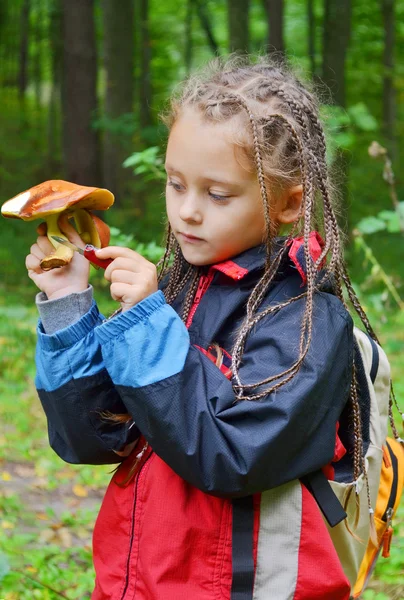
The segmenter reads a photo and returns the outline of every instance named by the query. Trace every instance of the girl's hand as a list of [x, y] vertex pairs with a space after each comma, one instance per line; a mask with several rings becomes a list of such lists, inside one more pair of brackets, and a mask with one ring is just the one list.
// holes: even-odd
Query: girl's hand
[[[30, 253], [26, 258], [25, 264], [28, 271], [28, 275], [34, 282], [38, 288], [46, 294], [49, 300], [55, 299], [69, 294], [75, 292], [79, 292], [87, 289], [88, 285], [90, 262], [77, 252], [74, 252], [74, 255], [70, 263], [64, 267], [52, 269], [48, 271], [43, 271], [40, 266], [40, 261], [54, 250], [53, 246], [50, 242], [46, 235], [46, 223], [41, 223], [36, 230], [39, 235], [36, 242], [30, 247]], [[69, 222], [65, 215], [59, 219], [59, 226], [61, 230], [71, 242], [80, 247], [84, 248], [85, 244], [81, 239], [77, 232]]]
[[112, 258], [113, 262], [106, 268], [104, 276], [107, 280], [111, 282], [110, 291], [112, 298], [120, 303], [123, 312], [129, 309], [148, 296], [158, 290], [157, 271], [155, 265], [131, 249], [117, 246], [109, 246], [96, 251], [96, 255], [102, 259]]

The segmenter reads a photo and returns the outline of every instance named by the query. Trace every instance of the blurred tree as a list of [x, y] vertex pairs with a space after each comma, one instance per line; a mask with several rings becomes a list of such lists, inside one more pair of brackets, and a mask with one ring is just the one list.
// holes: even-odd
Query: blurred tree
[[213, 54], [218, 55], [219, 53], [219, 47], [214, 35], [210, 17], [207, 5], [200, 0], [194, 0], [196, 7], [197, 12], [201, 25], [201, 26], [205, 33], [208, 44]]
[[140, 0], [140, 24], [141, 60], [140, 93], [140, 122], [141, 128], [146, 128], [151, 126], [153, 120], [151, 114], [152, 92], [150, 66], [151, 60], [151, 46], [149, 26], [149, 0]]
[[284, 53], [285, 49], [284, 38], [284, 0], [264, 0], [264, 3], [268, 18], [268, 29], [269, 35], [268, 39], [270, 52], [276, 51]]
[[104, 61], [106, 76], [106, 83], [104, 113], [103, 168], [103, 184], [115, 194], [118, 205], [122, 197], [129, 193], [128, 186], [129, 182], [132, 178], [130, 172], [121, 166], [131, 150], [131, 131], [125, 131], [124, 127], [119, 125], [125, 115], [132, 115], [134, 107], [134, 54], [135, 50], [134, 31], [134, 0], [120, 0], [118, 9], [115, 0], [103, 0], [102, 5], [104, 32], [103, 39]]
[[347, 53], [351, 30], [352, 0], [325, 0], [325, 7], [323, 35], [323, 56], [322, 79], [328, 86], [336, 103], [344, 107], [346, 103], [345, 78], [345, 66]]
[[97, 109], [96, 85], [97, 75], [97, 65], [94, 23], [94, 0], [62, 0], [63, 14], [63, 70], [62, 89], [63, 111], [63, 139], [66, 176], [70, 181], [85, 185], [100, 185], [99, 156], [98, 136], [92, 125]]
[[249, 52], [249, 0], [227, 0], [228, 12], [229, 45], [230, 52]]
[[315, 27], [316, 23], [315, 21], [314, 4], [314, 0], [307, 0], [307, 10], [308, 32], [308, 54], [310, 61], [310, 65], [312, 74], [314, 77], [317, 73], [316, 63], [315, 40]]
[[20, 18], [20, 42], [19, 65], [18, 87], [20, 100], [24, 99], [28, 81], [27, 75], [28, 69], [28, 53], [29, 31], [30, 4], [30, 0], [23, 0]]
[[46, 38], [44, 32], [44, 28], [46, 24], [46, 16], [45, 12], [46, 6], [44, 0], [35, 0], [33, 6], [33, 10], [32, 12], [34, 17], [32, 25], [33, 32], [32, 55], [32, 78], [35, 92], [36, 106], [39, 118], [42, 116], [40, 111], [42, 98], [43, 69], [44, 59], [42, 51], [43, 43]]
[[[345, 70], [347, 53], [351, 31], [352, 0], [325, 0], [324, 15], [322, 80], [327, 84], [332, 95], [332, 101], [344, 108], [346, 104]], [[334, 162], [334, 169], [339, 178], [339, 187], [345, 211], [340, 216], [340, 226], [346, 233], [348, 229], [347, 208], [348, 199], [349, 167], [347, 152], [340, 148], [336, 154]]]
[[384, 132], [388, 142], [391, 155], [393, 159], [397, 159], [397, 152], [395, 132], [396, 106], [396, 96], [394, 84], [394, 57], [395, 35], [395, 4], [394, 0], [382, 0], [382, 7], [384, 30], [384, 43], [383, 64], [384, 68], [383, 75], [383, 120]]
[[48, 35], [49, 43], [51, 64], [50, 91], [48, 115], [47, 128], [47, 168], [48, 178], [53, 179], [59, 166], [58, 160], [60, 143], [59, 118], [61, 106], [61, 89], [62, 67], [63, 36], [62, 33], [62, 7], [61, 0], [50, 0], [49, 7]]
[[186, 9], [185, 22], [184, 26], [185, 32], [184, 60], [185, 67], [187, 75], [190, 73], [192, 64], [192, 53], [193, 49], [192, 38], [193, 9], [194, 7], [193, 0], [187, 0]]

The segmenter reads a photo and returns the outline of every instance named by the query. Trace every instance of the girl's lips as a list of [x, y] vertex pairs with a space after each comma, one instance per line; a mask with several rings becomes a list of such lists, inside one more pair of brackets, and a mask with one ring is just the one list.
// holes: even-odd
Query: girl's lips
[[190, 243], [197, 243], [205, 240], [202, 239], [191, 235], [190, 235], [180, 232], [180, 234], [183, 238], [186, 241]]

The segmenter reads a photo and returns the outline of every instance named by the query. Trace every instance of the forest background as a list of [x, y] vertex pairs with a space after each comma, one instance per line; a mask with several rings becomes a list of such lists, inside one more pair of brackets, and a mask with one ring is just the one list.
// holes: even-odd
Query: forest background
[[[162, 164], [167, 133], [157, 117], [173, 87], [191, 71], [213, 57], [235, 51], [257, 53], [277, 51], [319, 88], [330, 150], [328, 160], [337, 169], [341, 196], [340, 221], [347, 238], [346, 256], [357, 291], [389, 355], [398, 398], [404, 406], [404, 263], [403, 258], [404, 180], [402, 176], [404, 119], [404, 1], [390, 0], [150, 0], [0, 0], [0, 203], [43, 180], [60, 178], [84, 184], [108, 187], [116, 194], [116, 204], [108, 214], [113, 243], [128, 245], [155, 261], [161, 252], [164, 206]], [[65, 465], [48, 447], [45, 419], [33, 386], [36, 311], [33, 305], [36, 288], [26, 275], [24, 259], [36, 237], [35, 224], [1, 219], [0, 230], [0, 598], [5, 600], [70, 598], [89, 598], [94, 576], [91, 564], [91, 530], [111, 468]], [[396, 600], [404, 598], [404, 517], [402, 509], [396, 521], [391, 559], [380, 559], [365, 599]], [[109, 314], [115, 307], [101, 274], [94, 271], [91, 276], [102, 313]]]

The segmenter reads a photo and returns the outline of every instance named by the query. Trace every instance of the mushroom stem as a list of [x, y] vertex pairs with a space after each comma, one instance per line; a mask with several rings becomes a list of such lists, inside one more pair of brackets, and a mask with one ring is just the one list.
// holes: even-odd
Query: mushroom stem
[[46, 271], [51, 269], [65, 266], [70, 263], [73, 256], [73, 250], [66, 246], [55, 241], [52, 236], [58, 236], [68, 240], [66, 236], [61, 231], [58, 225], [58, 220], [60, 213], [48, 215], [46, 218], [47, 226], [47, 236], [55, 249], [51, 254], [43, 258], [40, 264], [42, 270]]
[[93, 221], [92, 217], [88, 211], [84, 209], [76, 209], [74, 212], [74, 220], [79, 234], [82, 239], [85, 243], [90, 243], [97, 247], [101, 247], [101, 243], [99, 235], [96, 227]]

